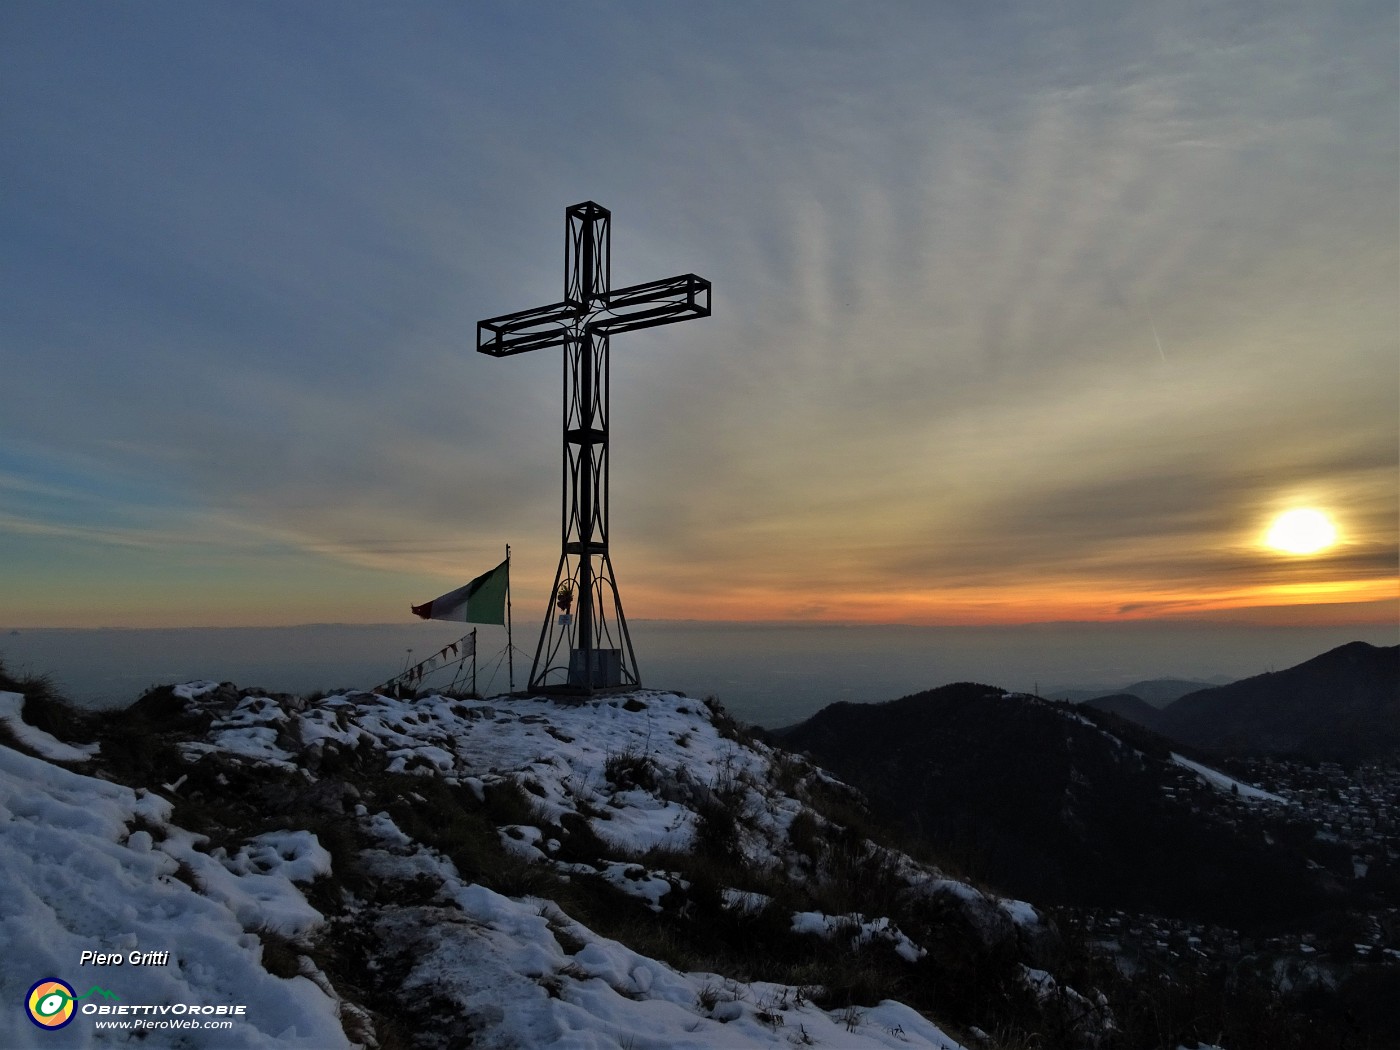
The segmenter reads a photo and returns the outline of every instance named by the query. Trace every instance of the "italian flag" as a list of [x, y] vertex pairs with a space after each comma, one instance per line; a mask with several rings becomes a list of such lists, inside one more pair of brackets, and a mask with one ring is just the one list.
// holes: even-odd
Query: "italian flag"
[[465, 585], [422, 605], [411, 606], [412, 612], [423, 619], [505, 625], [506, 619], [506, 597], [508, 590], [509, 559], [495, 568], [475, 578]]

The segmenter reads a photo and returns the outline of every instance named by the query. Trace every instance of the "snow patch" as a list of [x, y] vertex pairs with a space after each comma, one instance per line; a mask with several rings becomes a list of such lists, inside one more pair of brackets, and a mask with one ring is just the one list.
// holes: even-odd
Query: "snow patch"
[[99, 744], [73, 745], [60, 741], [52, 735], [25, 722], [22, 716], [24, 696], [18, 693], [0, 691], [0, 721], [21, 744], [45, 758], [61, 762], [85, 762], [99, 752]]
[[1173, 752], [1171, 758], [1173, 762], [1195, 773], [1203, 782], [1219, 790], [1232, 793], [1237, 790], [1240, 797], [1254, 801], [1263, 801], [1288, 805], [1292, 804], [1288, 799], [1236, 780], [1221, 772], [1187, 759]]
[[859, 913], [831, 916], [818, 912], [801, 912], [793, 915], [791, 928], [795, 933], [816, 935], [829, 939], [848, 937], [853, 951], [872, 941], [882, 941], [890, 944], [898, 955], [910, 963], [916, 962], [928, 952], [913, 942], [885, 917], [869, 920]]
[[[332, 1000], [308, 978], [278, 979], [262, 965], [262, 946], [246, 922], [262, 925], [271, 918], [264, 904], [303, 914], [310, 909], [283, 873], [237, 876], [194, 847], [194, 835], [169, 823], [170, 807], [164, 799], [63, 769], [0, 746], [0, 945], [0, 1000], [19, 1004], [35, 981], [54, 974], [75, 984], [95, 975], [77, 969], [82, 950], [170, 952], [167, 965], [104, 967], [99, 982], [129, 1004], [245, 1004], [248, 1012], [228, 1031], [201, 1032], [200, 1046], [316, 1050], [349, 1046]], [[69, 1048], [143, 1044], [134, 1030], [125, 1043], [83, 1019], [70, 1024], [59, 1041]], [[0, 1046], [36, 1046], [44, 1038], [19, 1008], [0, 1011]], [[220, 892], [199, 892], [181, 879], [181, 859], [199, 884]]]

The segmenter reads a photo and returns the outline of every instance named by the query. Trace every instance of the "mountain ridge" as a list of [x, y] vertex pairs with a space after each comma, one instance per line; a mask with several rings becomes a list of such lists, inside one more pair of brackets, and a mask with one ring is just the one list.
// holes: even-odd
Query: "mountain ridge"
[[1045, 699], [1066, 700], [1076, 704], [1110, 696], [1125, 695], [1135, 696], [1151, 707], [1162, 709], [1189, 693], [1229, 683], [1230, 679], [1221, 677], [1213, 680], [1162, 678], [1137, 681], [1124, 686], [1071, 686], [1048, 690], [1045, 694]]
[[1218, 752], [1241, 754], [1298, 754], [1321, 759], [1354, 762], [1400, 749], [1400, 646], [1380, 647], [1354, 640], [1290, 668], [1187, 694], [1163, 710], [1158, 726], [1163, 733], [1180, 742]]
[[1163, 708], [1156, 707], [1142, 699], [1139, 695], [1132, 693], [1122, 693], [1096, 697], [1082, 702], [1081, 707], [1115, 715], [1158, 732], [1162, 719]]
[[[883, 703], [833, 705], [775, 737], [780, 744], [807, 754], [864, 792], [881, 813], [1007, 893], [1051, 904], [1127, 907], [1246, 925], [1321, 906], [1321, 888], [1304, 874], [1302, 860], [1262, 846], [1265, 823], [1287, 823], [1285, 814], [1237, 815], [1234, 800], [1197, 784], [1197, 775], [1173, 760], [1172, 742], [1110, 716], [974, 683], [957, 683]], [[1261, 881], [1276, 887], [1268, 898], [1251, 891]], [[1241, 819], [1258, 830], [1243, 835], [1233, 825]]]

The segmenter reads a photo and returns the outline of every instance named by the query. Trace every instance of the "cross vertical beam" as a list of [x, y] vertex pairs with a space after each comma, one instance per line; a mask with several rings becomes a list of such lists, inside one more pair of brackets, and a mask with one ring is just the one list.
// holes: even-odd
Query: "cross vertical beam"
[[640, 678], [613, 571], [608, 544], [609, 428], [610, 335], [709, 315], [710, 283], [692, 273], [612, 291], [610, 268], [610, 211], [591, 201], [566, 208], [564, 302], [482, 320], [478, 325], [478, 351], [494, 356], [506, 356], [557, 345], [563, 348], [564, 382], [563, 427], [563, 489], [561, 555], [530, 677], [531, 690], [585, 693], [640, 685]]

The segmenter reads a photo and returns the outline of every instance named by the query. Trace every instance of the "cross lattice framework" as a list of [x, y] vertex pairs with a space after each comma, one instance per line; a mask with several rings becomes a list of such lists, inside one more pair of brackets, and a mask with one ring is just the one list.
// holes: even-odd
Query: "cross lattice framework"
[[501, 357], [562, 345], [564, 370], [562, 551], [531, 672], [530, 690], [586, 692], [640, 686], [640, 678], [616, 583], [608, 548], [609, 336], [710, 315], [710, 283], [692, 273], [612, 290], [610, 270], [610, 211], [589, 200], [566, 209], [564, 301], [479, 321], [478, 352]]

